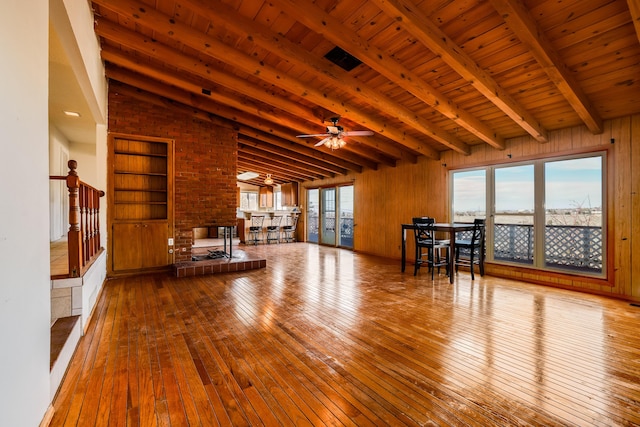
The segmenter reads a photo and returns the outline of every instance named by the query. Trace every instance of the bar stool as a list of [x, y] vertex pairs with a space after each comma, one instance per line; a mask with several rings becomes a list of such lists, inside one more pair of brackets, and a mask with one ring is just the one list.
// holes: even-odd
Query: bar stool
[[263, 240], [262, 237], [262, 230], [263, 226], [264, 216], [251, 216], [251, 225], [249, 228], [249, 237], [248, 242], [252, 243], [256, 245]]
[[271, 218], [271, 224], [266, 227], [267, 233], [267, 237], [266, 239], [268, 244], [272, 242], [279, 243], [280, 241], [280, 224], [283, 216], [275, 216]]
[[296, 242], [295, 235], [298, 218], [298, 215], [293, 214], [288, 216], [286, 220], [287, 224], [282, 227], [282, 231], [284, 235], [282, 240], [286, 242]]

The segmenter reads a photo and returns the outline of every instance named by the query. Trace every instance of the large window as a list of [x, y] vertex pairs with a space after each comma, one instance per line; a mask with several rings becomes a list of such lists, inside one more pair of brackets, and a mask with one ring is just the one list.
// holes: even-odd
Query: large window
[[452, 188], [453, 192], [452, 202], [453, 222], [473, 222], [474, 218], [486, 218], [486, 169], [477, 170], [457, 171], [453, 174]]
[[241, 210], [252, 211], [258, 210], [258, 192], [252, 191], [253, 192], [245, 191], [241, 191], [240, 196], [240, 206]]
[[277, 212], [277, 210], [282, 210], [282, 193], [280, 189], [276, 189], [278, 190], [274, 190], [274, 208]]
[[472, 222], [474, 218], [487, 218], [487, 259], [497, 262], [530, 265], [534, 267], [598, 276], [604, 276], [605, 255], [604, 216], [604, 153], [579, 156], [540, 160], [517, 164], [499, 165], [478, 169], [453, 171], [451, 175], [452, 203], [452, 217], [455, 222]]

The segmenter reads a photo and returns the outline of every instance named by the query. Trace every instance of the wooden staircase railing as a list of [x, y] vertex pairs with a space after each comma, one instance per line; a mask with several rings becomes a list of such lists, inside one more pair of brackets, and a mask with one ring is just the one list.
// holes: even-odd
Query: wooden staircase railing
[[104, 191], [98, 190], [80, 180], [77, 171], [77, 162], [69, 159], [68, 163], [69, 171], [67, 176], [50, 176], [50, 179], [65, 180], [69, 193], [69, 214], [68, 249], [69, 277], [81, 277], [97, 255], [101, 252], [100, 241], [100, 225], [99, 221], [100, 203], [100, 197], [106, 195]]

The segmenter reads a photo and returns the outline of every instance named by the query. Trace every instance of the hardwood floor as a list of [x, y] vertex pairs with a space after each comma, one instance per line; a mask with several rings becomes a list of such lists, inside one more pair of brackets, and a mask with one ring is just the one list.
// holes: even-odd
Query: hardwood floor
[[68, 276], [69, 271], [68, 250], [68, 245], [66, 237], [50, 243], [50, 273], [51, 277], [55, 277]]
[[432, 282], [426, 269], [418, 274], [400, 273], [399, 262], [303, 243], [251, 247], [267, 260], [267, 268], [245, 272], [178, 279], [164, 274], [108, 280], [86, 335], [82, 339], [54, 403], [55, 413], [51, 425], [130, 425], [134, 426], [233, 425], [444, 425], [496, 426], [515, 425], [640, 425], [640, 309], [622, 301], [487, 277], [471, 281], [468, 273], [460, 272], [452, 286], [444, 275]]

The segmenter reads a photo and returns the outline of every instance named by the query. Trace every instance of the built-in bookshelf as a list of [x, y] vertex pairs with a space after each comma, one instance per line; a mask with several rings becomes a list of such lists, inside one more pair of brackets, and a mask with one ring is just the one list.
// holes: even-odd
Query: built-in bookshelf
[[121, 220], [168, 219], [168, 144], [163, 142], [151, 142], [116, 138], [114, 142], [114, 200], [115, 210], [114, 220]]
[[111, 272], [127, 272], [167, 266], [172, 263], [173, 258], [169, 240], [172, 235], [173, 213], [172, 205], [173, 179], [172, 165], [173, 140], [124, 136], [111, 136], [111, 179], [110, 183], [111, 197], [110, 209], [111, 241]]

